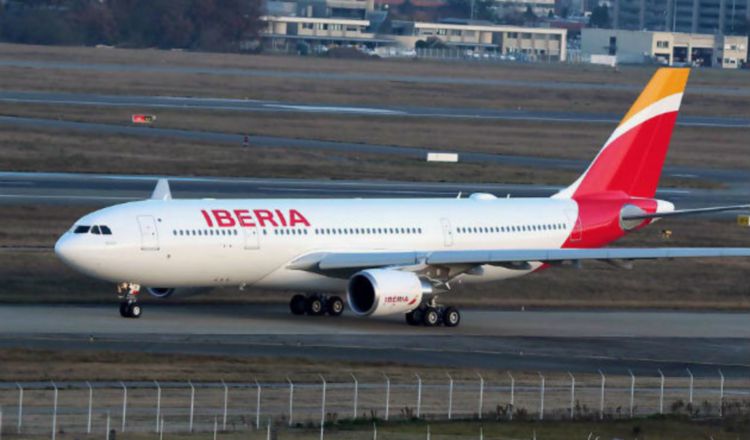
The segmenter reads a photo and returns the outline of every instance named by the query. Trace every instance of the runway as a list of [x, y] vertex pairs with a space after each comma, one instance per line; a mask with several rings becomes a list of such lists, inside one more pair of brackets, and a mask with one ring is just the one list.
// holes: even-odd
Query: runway
[[[112, 95], [19, 91], [0, 91], [0, 102], [10, 104], [34, 104], [109, 107], [140, 107], [146, 110], [164, 109], [185, 110], [296, 113], [310, 113], [380, 117], [405, 117], [501, 120], [510, 121], [533, 121], [571, 123], [598, 123], [617, 124], [623, 115], [594, 113], [516, 110], [506, 109], [480, 109], [398, 106], [379, 107], [367, 106], [345, 106], [320, 103], [306, 103], [237, 99], [157, 96]], [[750, 128], [750, 119], [703, 116], [688, 116], [680, 115], [677, 125], [686, 126], [722, 128]]]
[[456, 329], [407, 327], [400, 317], [377, 319], [354, 318], [347, 313], [339, 318], [291, 316], [284, 305], [184, 305], [176, 304], [146, 305], [143, 317], [137, 320], [119, 318], [115, 304], [107, 305], [2, 305], [0, 309], [0, 347], [55, 349], [63, 345], [67, 349], [133, 351], [263, 357], [274, 356], [357, 362], [385, 362], [452, 367], [558, 371], [625, 373], [629, 368], [638, 374], [653, 375], [658, 368], [666, 374], [683, 375], [687, 366], [698, 375], [715, 375], [718, 368], [730, 376], [746, 375], [750, 366], [750, 327], [744, 314], [729, 313], [586, 311], [520, 311], [464, 310], [462, 325]]
[[[370, 181], [348, 181], [256, 178], [191, 177], [168, 177], [174, 198], [278, 198], [365, 197], [369, 198], [398, 197], [465, 197], [474, 192], [492, 193], [499, 197], [547, 197], [558, 191], [561, 187], [544, 185], [402, 182]], [[77, 204], [95, 207], [148, 198], [160, 176], [57, 173], [0, 172], [0, 204]], [[747, 192], [738, 184], [721, 190], [675, 189], [666, 188], [659, 191], [657, 196], [673, 201], [680, 207], [690, 207], [707, 206], [745, 202]]]
[[[279, 79], [321, 80], [328, 81], [356, 81], [375, 82], [390, 81], [421, 84], [439, 84], [472, 86], [477, 85], [505, 87], [523, 87], [547, 90], [566, 90], [570, 91], [581, 90], [630, 91], [637, 92], [642, 90], [642, 84], [619, 84], [580, 82], [543, 81], [470, 77], [452, 77], [436, 75], [416, 75], [348, 73], [290, 70], [279, 70], [248, 68], [159, 65], [68, 62], [62, 61], [32, 61], [12, 59], [2, 59], [0, 63], [0, 67], [9, 67], [31, 69], [60, 70], [71, 70], [93, 72], [128, 73], [149, 74], [147, 73], [192, 74], [252, 78], [267, 77]], [[703, 86], [691, 86], [691, 93], [710, 94], [728, 96], [750, 96], [750, 88]]]

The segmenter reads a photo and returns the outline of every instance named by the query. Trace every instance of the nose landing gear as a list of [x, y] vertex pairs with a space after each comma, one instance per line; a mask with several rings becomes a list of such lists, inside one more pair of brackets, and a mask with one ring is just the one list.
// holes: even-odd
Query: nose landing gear
[[133, 283], [120, 283], [117, 287], [118, 299], [120, 299], [119, 311], [122, 318], [139, 318], [142, 313], [142, 307], [137, 302], [137, 296], [140, 290], [140, 285]]
[[304, 295], [298, 294], [293, 296], [289, 304], [292, 314], [297, 315], [302, 315], [306, 314], [312, 316], [320, 316], [326, 314], [330, 316], [340, 316], [344, 310], [344, 302], [340, 297], [317, 294], [312, 294]]

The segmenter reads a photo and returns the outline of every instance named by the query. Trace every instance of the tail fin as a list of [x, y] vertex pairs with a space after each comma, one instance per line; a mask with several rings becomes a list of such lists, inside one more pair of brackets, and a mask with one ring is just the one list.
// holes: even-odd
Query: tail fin
[[556, 194], [554, 198], [574, 198], [609, 191], [621, 191], [631, 196], [653, 198], [656, 191], [690, 70], [686, 68], [659, 68], [589, 167], [572, 185]]

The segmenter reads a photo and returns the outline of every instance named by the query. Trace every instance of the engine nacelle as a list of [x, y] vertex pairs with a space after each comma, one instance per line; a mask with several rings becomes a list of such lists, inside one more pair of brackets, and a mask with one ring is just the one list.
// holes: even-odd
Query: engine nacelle
[[424, 295], [432, 293], [432, 287], [430, 283], [411, 272], [389, 269], [372, 269], [359, 272], [351, 277], [348, 284], [347, 294], [348, 304], [353, 313], [360, 316], [379, 316], [393, 314], [407, 313], [419, 307]]
[[153, 297], [160, 299], [166, 299], [170, 297], [175, 296], [183, 297], [192, 296], [206, 292], [211, 289], [203, 288], [193, 288], [189, 287], [185, 288], [175, 288], [153, 287], [148, 287], [144, 289]]

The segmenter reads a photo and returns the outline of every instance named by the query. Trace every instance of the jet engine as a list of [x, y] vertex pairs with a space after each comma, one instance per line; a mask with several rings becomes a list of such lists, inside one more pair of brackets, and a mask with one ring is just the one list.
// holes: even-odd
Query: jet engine
[[177, 288], [155, 287], [147, 287], [145, 290], [153, 297], [160, 299], [165, 299], [169, 298], [173, 296], [179, 296], [181, 297], [192, 296], [206, 292], [211, 289], [203, 288], [193, 288], [189, 287], [185, 288]]
[[347, 291], [347, 298], [350, 309], [358, 316], [378, 316], [410, 312], [420, 306], [423, 296], [432, 293], [432, 287], [430, 283], [411, 272], [389, 269], [371, 269], [358, 272], [350, 278]]

